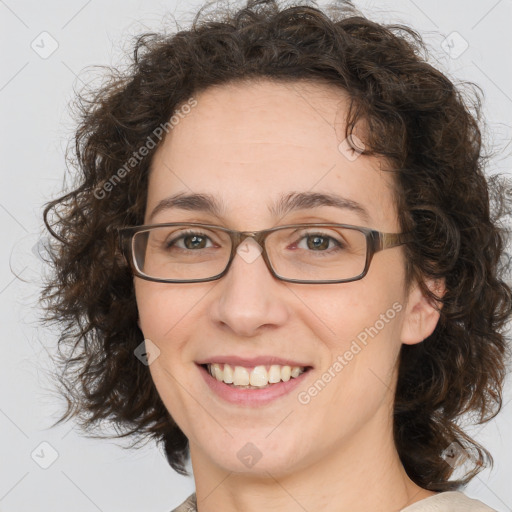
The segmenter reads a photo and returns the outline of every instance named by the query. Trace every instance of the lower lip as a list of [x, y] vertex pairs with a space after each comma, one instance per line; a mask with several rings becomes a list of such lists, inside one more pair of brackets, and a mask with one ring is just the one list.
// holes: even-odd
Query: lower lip
[[295, 378], [291, 378], [286, 382], [281, 381], [263, 389], [239, 389], [218, 380], [212, 376], [203, 366], [197, 365], [205, 381], [212, 391], [227, 402], [238, 405], [261, 406], [269, 403], [278, 398], [290, 393], [300, 384], [309, 372], [309, 370], [304, 371], [302, 374]]

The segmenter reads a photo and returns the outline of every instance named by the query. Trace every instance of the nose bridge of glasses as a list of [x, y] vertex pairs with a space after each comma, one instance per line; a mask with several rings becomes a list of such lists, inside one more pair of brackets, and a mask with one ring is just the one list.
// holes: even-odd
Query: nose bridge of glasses
[[240, 244], [244, 242], [247, 238], [251, 238], [264, 250], [264, 240], [266, 237], [268, 230], [263, 230], [261, 231], [231, 231], [232, 247], [232, 251], [235, 252]]
[[[230, 231], [232, 243], [230, 259], [227, 269], [230, 267], [233, 260], [238, 252], [240, 257], [247, 263], [252, 263], [260, 254], [265, 264], [270, 272], [274, 273], [272, 266], [269, 260], [264, 242], [266, 237], [272, 230], [253, 231]], [[248, 238], [251, 238], [260, 248], [257, 250], [242, 246], [242, 251], [239, 254], [238, 247]]]

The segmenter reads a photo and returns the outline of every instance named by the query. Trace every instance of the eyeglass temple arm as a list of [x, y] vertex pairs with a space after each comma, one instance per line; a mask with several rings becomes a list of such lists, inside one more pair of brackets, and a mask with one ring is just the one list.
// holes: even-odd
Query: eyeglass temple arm
[[410, 241], [411, 237], [409, 233], [378, 233], [378, 236], [373, 238], [375, 250], [383, 250], [389, 248], [395, 247], [406, 243]]

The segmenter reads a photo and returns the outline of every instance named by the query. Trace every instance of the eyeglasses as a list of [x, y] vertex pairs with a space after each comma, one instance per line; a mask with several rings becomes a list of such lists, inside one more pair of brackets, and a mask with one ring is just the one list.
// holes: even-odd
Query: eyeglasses
[[[372, 257], [376, 252], [404, 244], [410, 239], [407, 233], [384, 233], [368, 228], [343, 224], [321, 223], [284, 225], [256, 232], [238, 231], [219, 226], [197, 223], [166, 223], [118, 228], [120, 247], [135, 276], [151, 281], [169, 283], [187, 283], [213, 281], [225, 275], [237, 253], [249, 263], [261, 254], [272, 275], [280, 280], [297, 283], [323, 284], [349, 282], [359, 280], [367, 274]], [[248, 237], [258, 244], [241, 245]]]

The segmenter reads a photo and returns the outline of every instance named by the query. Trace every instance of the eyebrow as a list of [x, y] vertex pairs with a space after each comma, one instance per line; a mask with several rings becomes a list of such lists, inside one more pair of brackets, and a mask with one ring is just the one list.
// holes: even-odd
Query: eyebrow
[[[282, 196], [275, 202], [267, 206], [270, 212], [275, 217], [281, 217], [293, 211], [311, 209], [323, 206], [329, 206], [352, 211], [359, 215], [363, 220], [368, 222], [370, 218], [368, 211], [359, 203], [332, 193], [306, 192], [292, 192]], [[223, 218], [226, 210], [224, 203], [218, 200], [210, 194], [196, 193], [189, 194], [179, 193], [161, 200], [155, 207], [149, 217], [149, 221], [162, 211], [174, 208], [190, 211], [197, 211], [209, 213], [219, 218]]]

